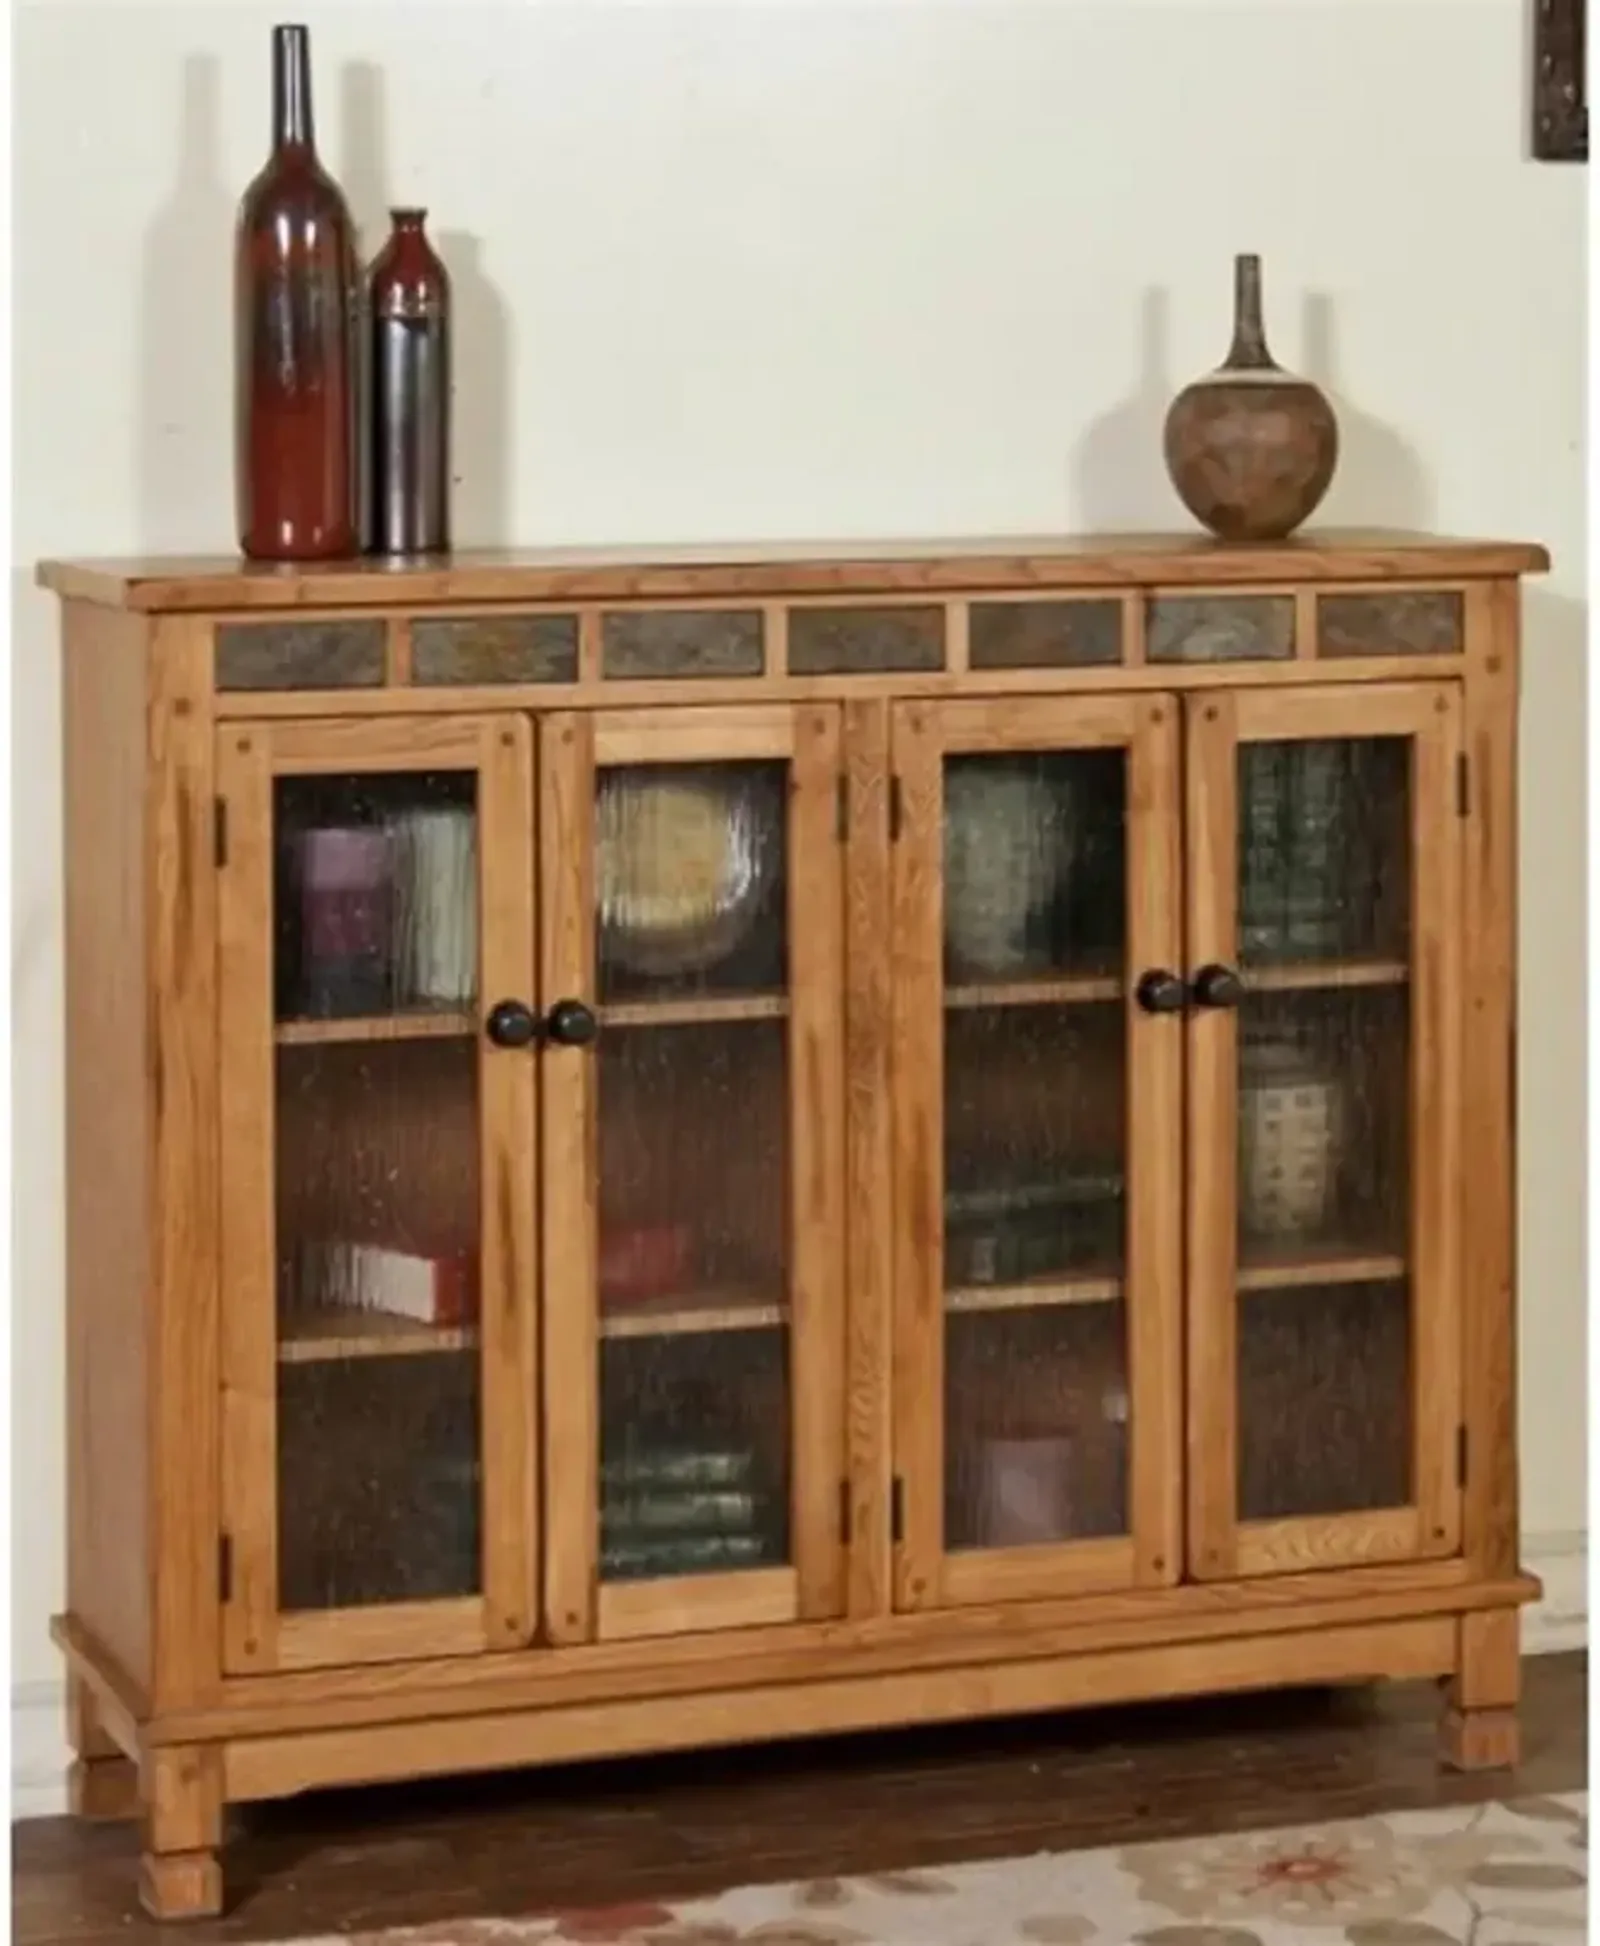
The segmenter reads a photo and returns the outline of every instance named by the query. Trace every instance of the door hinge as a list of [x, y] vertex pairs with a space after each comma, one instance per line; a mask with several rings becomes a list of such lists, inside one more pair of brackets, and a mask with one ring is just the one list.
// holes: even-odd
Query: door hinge
[[836, 812], [836, 837], [841, 843], [848, 838], [850, 819], [850, 781], [847, 774], [841, 772], [837, 781]]
[[904, 1484], [901, 1476], [895, 1475], [892, 1480], [890, 1514], [890, 1528], [891, 1542], [897, 1546], [904, 1540]]
[[214, 862], [219, 867], [226, 866], [228, 853], [228, 813], [226, 800], [219, 796], [214, 799]]
[[1467, 754], [1463, 752], [1457, 754], [1456, 765], [1456, 808], [1458, 817], [1466, 818], [1469, 814], [1469, 763]]
[[221, 1534], [218, 1543], [218, 1577], [219, 1599], [225, 1605], [231, 1602], [233, 1594], [233, 1547], [230, 1534]]
[[889, 837], [892, 843], [900, 838], [902, 823], [902, 790], [901, 781], [898, 775], [890, 776], [888, 784]]
[[1467, 1425], [1461, 1424], [1457, 1428], [1456, 1451], [1456, 1484], [1459, 1489], [1464, 1489], [1467, 1483], [1469, 1442]]
[[839, 1537], [841, 1545], [848, 1547], [851, 1543], [853, 1532], [853, 1507], [849, 1481], [841, 1481], [839, 1488]]

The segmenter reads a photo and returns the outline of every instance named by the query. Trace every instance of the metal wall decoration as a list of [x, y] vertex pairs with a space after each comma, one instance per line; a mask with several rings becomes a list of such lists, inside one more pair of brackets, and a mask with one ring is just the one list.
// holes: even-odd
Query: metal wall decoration
[[1536, 159], [1551, 161], [1588, 161], [1588, 124], [1585, 75], [1586, 0], [1535, 0], [1533, 67], [1533, 152]]

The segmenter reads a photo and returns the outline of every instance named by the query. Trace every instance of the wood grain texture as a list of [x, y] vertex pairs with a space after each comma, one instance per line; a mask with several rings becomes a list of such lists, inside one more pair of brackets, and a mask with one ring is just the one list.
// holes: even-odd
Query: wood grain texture
[[[544, 1706], [552, 1702], [699, 1691], [711, 1679], [732, 1686], [804, 1681], [817, 1674], [888, 1673], [1122, 1646], [1160, 1645], [1442, 1614], [1455, 1616], [1534, 1601], [1540, 1586], [1531, 1578], [1478, 1582], [1460, 1559], [1372, 1564], [1327, 1574], [1315, 1569], [1248, 1581], [1180, 1583], [1172, 1589], [1126, 1589], [1039, 1600], [980, 1600], [966, 1606], [837, 1622], [801, 1623], [774, 1634], [768, 1627], [506, 1652], [487, 1662], [441, 1657], [232, 1678], [219, 1705], [149, 1720], [135, 1741], [151, 1747], [350, 1723], [410, 1720]], [[69, 1623], [54, 1633], [70, 1664], [104, 1695], [110, 1682], [102, 1650]]]
[[527, 1763], [746, 1742], [870, 1728], [913, 1720], [932, 1724], [1123, 1701], [1146, 1696], [1176, 1697], [1305, 1683], [1436, 1676], [1449, 1670], [1455, 1650], [1455, 1625], [1445, 1616], [1331, 1628], [1312, 1636], [1212, 1641], [1171, 1649], [1134, 1649], [892, 1677], [850, 1677], [754, 1690], [706, 1691], [688, 1698], [656, 1698], [409, 1725], [315, 1731], [298, 1737], [265, 1737], [224, 1745], [226, 1789], [230, 1802], [274, 1797], [358, 1777], [367, 1781], [481, 1771]]
[[69, 603], [62, 631], [66, 1087], [67, 1602], [143, 1688], [152, 1675], [152, 1467], [146, 1315], [147, 1280], [153, 1252], [150, 1135], [154, 1078], [148, 1059], [147, 656], [150, 627], [143, 620]]
[[40, 562], [38, 582], [64, 596], [150, 610], [222, 611], [320, 607], [438, 606], [446, 603], [705, 598], [787, 594], [879, 594], [905, 591], [1142, 586], [1489, 578], [1547, 571], [1549, 555], [1541, 545], [1505, 540], [1471, 540], [1396, 529], [1306, 531], [1285, 543], [1224, 545], [1196, 533], [1071, 536], [1058, 535], [884, 542], [474, 552], [404, 568], [365, 559], [288, 572], [227, 557], [168, 557]]
[[144, 1802], [144, 1847], [140, 1864], [140, 1902], [153, 1919], [169, 1920], [212, 1916], [220, 1910], [222, 1899], [221, 1869], [217, 1856], [223, 1829], [223, 1753], [217, 1746], [170, 1747], [148, 1753], [141, 1766], [141, 1785]]
[[845, 1415], [846, 1405], [847, 1260], [845, 1182], [845, 918], [842, 835], [838, 825], [839, 798], [845, 783], [839, 711], [817, 705], [792, 713], [787, 881], [790, 1003], [789, 1034], [789, 1233], [792, 1549], [798, 1576], [799, 1616], [812, 1620], [844, 1612], [846, 1556], [840, 1517], [841, 1494], [848, 1492]]
[[1316, 598], [1316, 653], [1325, 660], [1355, 656], [1459, 654], [1464, 646], [1464, 596], [1460, 590], [1396, 591], [1381, 593], [1323, 593]]
[[[544, 1476], [546, 1483], [543, 1621], [548, 1641], [566, 1645], [594, 1639], [597, 1626], [599, 1472], [598, 1175], [596, 1063], [589, 1049], [556, 1048], [542, 1059], [540, 1078], [542, 1193], [541, 1273]], [[592, 722], [557, 712], [539, 725], [540, 1005], [545, 1011], [559, 997], [592, 1001], [596, 992], [593, 843], [595, 774]]]
[[1293, 657], [1295, 641], [1295, 601], [1291, 595], [1251, 595], [1157, 596], [1146, 605], [1146, 659], [1150, 664], [1282, 660]]
[[1115, 599], [1064, 602], [974, 602], [970, 609], [969, 668], [986, 669], [1116, 665], [1122, 658], [1122, 603]]
[[1460, 1203], [1465, 1407], [1470, 1444], [1463, 1516], [1464, 1543], [1471, 1559], [1490, 1571], [1515, 1564], [1518, 1552], [1516, 1260], [1517, 972], [1517, 744], [1520, 590], [1509, 580], [1473, 594], [1485, 647], [1483, 658], [1469, 670], [1465, 695], [1465, 741], [1469, 767], [1464, 896], [1466, 1016], [1462, 1078], [1462, 1150], [1472, 1173], [1463, 1181]]
[[940, 669], [944, 664], [945, 611], [939, 606], [845, 608], [824, 606], [794, 609], [789, 616], [788, 672], [795, 676], [853, 673], [883, 673]]
[[[145, 1056], [148, 1062], [151, 1229], [147, 1293], [150, 1534], [153, 1608], [151, 1688], [155, 1708], [191, 1704], [216, 1691], [221, 1672], [220, 1614], [217, 1597], [221, 1408], [218, 1360], [220, 1272], [217, 1056], [217, 877], [214, 865], [214, 737], [209, 715], [209, 633], [199, 621], [175, 619], [158, 624], [152, 649], [148, 733], [146, 876], [148, 921]], [[126, 978], [125, 957], [110, 977]]]
[[[483, 1627], [489, 1644], [501, 1650], [532, 1641], [540, 1622], [539, 1568], [542, 1490], [539, 1439], [539, 1140], [535, 1049], [499, 1049], [482, 1037], [477, 1090], [481, 1107], [480, 1234], [483, 1509]], [[525, 717], [509, 716], [482, 725], [478, 779], [481, 991], [488, 1005], [508, 996], [536, 1006], [535, 917], [535, 782], [532, 726]]]
[[884, 1217], [892, 1192], [892, 1122], [890, 1088], [891, 932], [882, 922], [892, 896], [889, 824], [889, 720], [887, 704], [866, 701], [846, 706], [844, 724], [848, 777], [846, 808], [846, 1213], [849, 1326], [846, 1378], [850, 1531], [847, 1610], [852, 1617], [887, 1614], [890, 1608], [890, 1518], [893, 1235]]
[[601, 617], [601, 674], [607, 680], [630, 680], [653, 677], [758, 676], [764, 669], [763, 616], [758, 610], [667, 610], [608, 613]]
[[416, 616], [410, 621], [411, 683], [421, 687], [519, 683], [536, 684], [575, 682], [578, 674], [578, 621], [576, 615], [492, 613], [467, 616]]
[[380, 619], [308, 619], [291, 622], [221, 622], [215, 629], [215, 684], [219, 691], [296, 690], [331, 690], [382, 685], [386, 675], [386, 626]]

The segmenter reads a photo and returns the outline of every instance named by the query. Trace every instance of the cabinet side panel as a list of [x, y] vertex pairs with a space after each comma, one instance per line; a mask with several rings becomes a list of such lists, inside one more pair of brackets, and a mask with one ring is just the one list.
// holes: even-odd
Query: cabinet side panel
[[63, 650], [67, 1222], [68, 1607], [142, 1689], [149, 1682], [151, 1629], [148, 1516], [148, 1380], [145, 1327], [150, 1250], [149, 1179], [150, 1081], [146, 1066], [145, 734], [147, 622], [136, 616], [72, 601], [64, 607]]

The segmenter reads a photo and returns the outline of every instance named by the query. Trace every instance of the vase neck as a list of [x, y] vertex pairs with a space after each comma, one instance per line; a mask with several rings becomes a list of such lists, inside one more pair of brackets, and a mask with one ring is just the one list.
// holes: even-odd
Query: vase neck
[[308, 28], [296, 25], [273, 28], [273, 143], [276, 150], [296, 149], [315, 154]]
[[1273, 363], [1264, 335], [1260, 257], [1253, 255], [1240, 255], [1235, 258], [1235, 304], [1233, 338], [1225, 364], [1226, 369], [1245, 369], [1270, 367]]

